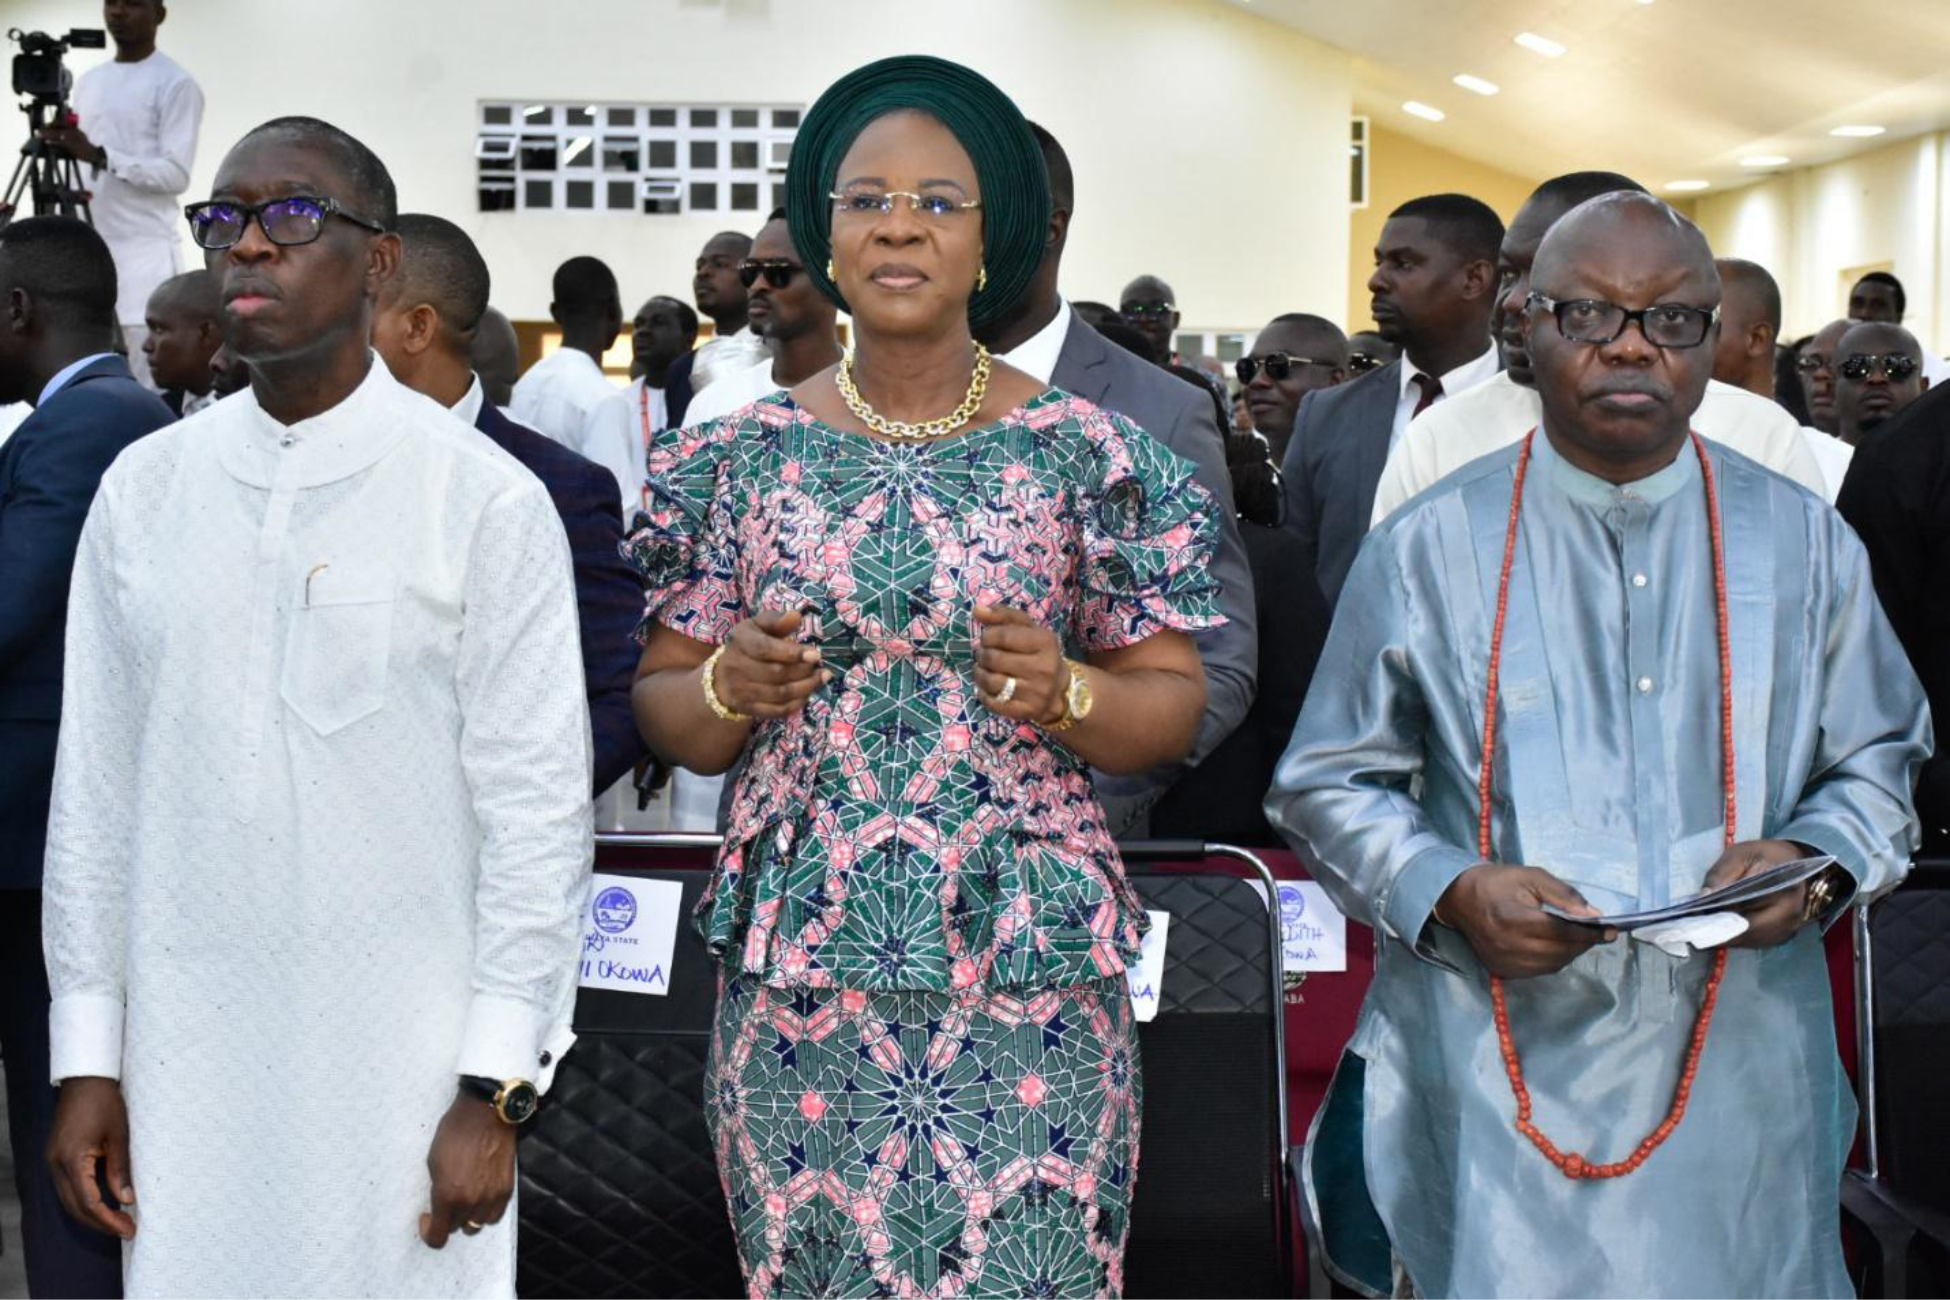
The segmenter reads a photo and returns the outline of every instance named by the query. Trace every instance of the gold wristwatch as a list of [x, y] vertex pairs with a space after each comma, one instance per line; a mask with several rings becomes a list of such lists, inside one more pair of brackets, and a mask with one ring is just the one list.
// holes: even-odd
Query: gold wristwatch
[[1094, 696], [1082, 663], [1066, 657], [1063, 662], [1069, 673], [1068, 683], [1063, 693], [1064, 711], [1058, 719], [1045, 725], [1045, 730], [1056, 732], [1068, 730], [1088, 716], [1094, 706]]

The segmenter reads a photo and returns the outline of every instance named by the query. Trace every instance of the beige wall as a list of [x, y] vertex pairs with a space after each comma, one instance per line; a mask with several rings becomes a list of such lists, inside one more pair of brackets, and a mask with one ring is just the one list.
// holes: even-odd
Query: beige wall
[[1903, 282], [1909, 304], [1905, 324], [1939, 352], [1950, 346], [1950, 271], [1944, 260], [1950, 222], [1944, 199], [1950, 188], [1950, 132], [1906, 139], [1835, 163], [1787, 172], [1761, 183], [1724, 194], [1701, 196], [1696, 205], [1696, 216], [1718, 254], [1747, 258], [1770, 268], [1782, 287], [1785, 337], [1802, 336], [1845, 314], [1851, 272], [1884, 265]]
[[[1167, 276], [1183, 296], [1187, 327], [1255, 325], [1281, 309], [1334, 310], [1345, 298], [1346, 266], [1319, 251], [1347, 246], [1345, 136], [1352, 95], [1349, 57], [1281, 27], [1205, 0], [632, 0], [543, 5], [527, 0], [338, 0], [306, 10], [280, 0], [193, 0], [173, 7], [161, 43], [201, 81], [210, 104], [191, 191], [205, 193], [222, 151], [253, 124], [289, 112], [326, 117], [363, 138], [390, 164], [406, 209], [435, 211], [458, 221], [478, 239], [496, 276], [496, 303], [515, 317], [545, 317], [551, 270], [567, 255], [595, 253], [616, 267], [629, 306], [653, 292], [687, 295], [695, 251], [728, 217], [478, 214], [472, 149], [478, 100], [508, 98], [691, 102], [810, 103], [835, 76], [880, 55], [933, 51], [979, 67], [1063, 140], [1074, 161], [1080, 198], [1063, 280], [1072, 297], [1113, 298], [1128, 279], [1145, 271]], [[64, 31], [92, 7], [72, 0], [0, 0], [8, 25]], [[0, 125], [0, 152], [12, 155], [14, 130]], [[70, 65], [83, 70], [102, 56], [78, 52]], [[1280, 165], [1267, 166], [1270, 141], [1280, 147]]]
[[1350, 332], [1372, 328], [1366, 279], [1373, 266], [1373, 251], [1388, 213], [1411, 199], [1435, 193], [1458, 192], [1473, 196], [1490, 205], [1507, 224], [1542, 177], [1520, 176], [1466, 159], [1379, 126], [1371, 126], [1369, 205], [1353, 212], [1348, 244], [1348, 292], [1343, 321]]

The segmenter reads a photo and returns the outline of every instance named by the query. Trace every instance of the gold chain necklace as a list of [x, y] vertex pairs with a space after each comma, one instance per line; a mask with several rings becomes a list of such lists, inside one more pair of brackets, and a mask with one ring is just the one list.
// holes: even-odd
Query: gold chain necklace
[[862, 397], [853, 379], [854, 353], [850, 351], [844, 356], [836, 377], [837, 387], [848, 409], [873, 432], [883, 437], [900, 441], [916, 441], [937, 438], [955, 432], [971, 421], [983, 403], [991, 372], [991, 355], [987, 348], [977, 343], [976, 358], [967, 393], [960, 405], [944, 417], [916, 423], [891, 420], [877, 413]]

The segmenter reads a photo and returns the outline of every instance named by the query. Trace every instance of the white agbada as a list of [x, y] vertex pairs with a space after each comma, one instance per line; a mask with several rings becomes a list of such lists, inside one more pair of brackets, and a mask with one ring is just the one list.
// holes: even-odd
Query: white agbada
[[156, 287], [183, 268], [182, 246], [185, 230], [182, 207], [190, 179], [204, 105], [203, 93], [189, 73], [160, 50], [135, 63], [111, 61], [90, 69], [76, 81], [72, 99], [80, 128], [108, 154], [106, 168], [87, 168], [92, 218], [114, 256], [118, 278], [117, 320], [126, 326], [141, 326], [148, 299]]
[[361, 387], [326, 415], [283, 427], [245, 391], [133, 445], [105, 475], [80, 541], [68, 622], [65, 696], [44, 883], [54, 1077], [119, 1076], [128, 1102], [138, 1231], [125, 1262], [128, 1295], [512, 1295], [516, 1217], [434, 1252], [416, 1237], [429, 1196], [428, 1145], [462, 1074], [547, 1081], [568, 1042], [578, 940], [591, 863], [589, 731], [568, 542], [545, 489], [523, 466], [435, 404], [398, 384], [375, 357]]

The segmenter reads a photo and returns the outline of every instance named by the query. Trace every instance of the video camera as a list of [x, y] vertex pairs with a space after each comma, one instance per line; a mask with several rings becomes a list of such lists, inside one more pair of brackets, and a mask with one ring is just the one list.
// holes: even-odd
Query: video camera
[[72, 48], [100, 49], [106, 46], [106, 33], [101, 29], [74, 28], [63, 37], [56, 37], [44, 32], [23, 32], [18, 28], [8, 30], [7, 36], [21, 47], [21, 52], [14, 57], [12, 67], [12, 89], [16, 95], [29, 96], [42, 104], [57, 105], [64, 103], [73, 83], [72, 75], [63, 64], [63, 55]]

